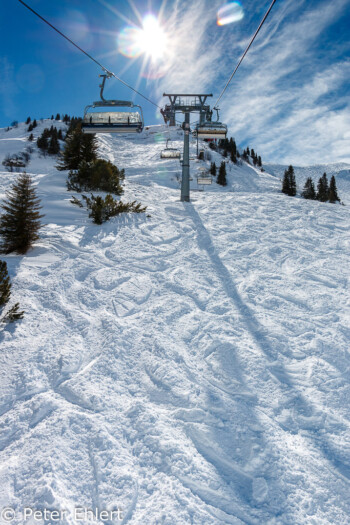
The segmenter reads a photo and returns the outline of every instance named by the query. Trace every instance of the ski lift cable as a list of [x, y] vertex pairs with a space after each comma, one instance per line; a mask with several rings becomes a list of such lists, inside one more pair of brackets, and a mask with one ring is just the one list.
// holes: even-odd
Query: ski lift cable
[[277, 0], [273, 0], [269, 8], [252, 38], [251, 39], [248, 46], [247, 47], [237, 65], [230, 77], [214, 106], [214, 109], [217, 109], [217, 107], [220, 101], [231, 81], [245, 57], [262, 27]]
[[50, 27], [74, 46], [91, 60], [97, 64], [107, 75], [116, 78], [120, 82], [140, 96], [152, 104], [160, 109], [160, 106], [145, 96], [116, 75], [105, 67], [97, 60], [78, 45], [72, 40], [68, 37], [42, 16], [28, 5], [22, 0], [18, 0], [20, 3], [45, 23], [50, 26]]

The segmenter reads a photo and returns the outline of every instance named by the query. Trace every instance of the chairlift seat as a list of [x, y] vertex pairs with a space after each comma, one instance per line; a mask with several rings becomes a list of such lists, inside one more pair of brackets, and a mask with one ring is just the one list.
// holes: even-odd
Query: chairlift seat
[[199, 138], [204, 139], [225, 139], [227, 134], [227, 126], [219, 122], [209, 122], [209, 121], [197, 126], [197, 133]]
[[160, 157], [163, 158], [180, 158], [181, 156], [181, 154], [179, 150], [175, 148], [167, 148], [163, 150], [162, 150], [160, 154]]
[[82, 130], [86, 133], [132, 133], [141, 132], [143, 128], [142, 120], [140, 114], [137, 112], [123, 112], [108, 111], [104, 112], [86, 112], [83, 119]]

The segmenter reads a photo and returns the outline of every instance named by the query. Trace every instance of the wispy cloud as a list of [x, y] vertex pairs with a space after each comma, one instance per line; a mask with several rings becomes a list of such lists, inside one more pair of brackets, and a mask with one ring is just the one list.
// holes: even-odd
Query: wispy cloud
[[[230, 95], [223, 102], [222, 106], [231, 130], [243, 144], [249, 142], [264, 156], [265, 160], [301, 164], [339, 160], [350, 160], [349, 146], [345, 137], [350, 125], [350, 101], [340, 95], [349, 77], [350, 69], [350, 61], [335, 59], [336, 53], [330, 49], [328, 58], [320, 57], [317, 41], [327, 27], [337, 20], [348, 3], [348, 0], [336, 0], [331, 3], [320, 3], [311, 10], [306, 2], [287, 1], [281, 10], [275, 12], [275, 18], [270, 20], [264, 32], [264, 37], [250, 55], [245, 65], [244, 70], [231, 87]], [[273, 28], [278, 26], [279, 30], [274, 32]]]
[[[350, 62], [343, 58], [350, 46], [348, 41], [327, 48], [327, 53], [320, 43], [325, 32], [338, 21], [349, 5], [349, 0], [317, 1], [311, 3], [304, 0], [287, 0], [277, 4], [221, 102], [221, 118], [227, 121], [231, 134], [242, 144], [250, 144], [268, 161], [302, 164], [340, 160], [350, 160], [350, 150], [348, 142], [348, 132], [350, 128], [350, 101], [345, 96], [345, 87], [350, 71]], [[157, 83], [156, 92], [158, 97], [166, 90], [174, 92], [211, 91], [218, 95], [246, 46], [259, 20], [246, 21], [245, 25], [232, 27], [223, 31], [221, 39], [214, 41], [211, 34], [219, 2], [203, 0], [191, 2], [176, 0], [167, 19], [166, 28], [173, 44], [166, 66], [166, 75]], [[256, 0], [256, 6], [251, 6], [251, 13], [256, 9], [262, 17], [262, 4]]]
[[221, 55], [223, 44], [222, 40], [211, 46], [212, 37], [209, 30], [210, 26], [216, 19], [216, 13], [218, 2], [210, 2], [206, 0], [198, 0], [191, 2], [184, 2], [180, 0], [176, 0], [171, 6], [166, 19], [165, 28], [170, 44], [165, 66], [165, 74], [156, 87], [157, 95], [161, 96], [164, 91], [189, 93], [194, 92], [204, 92], [213, 88], [213, 80], [221, 69], [222, 62]]

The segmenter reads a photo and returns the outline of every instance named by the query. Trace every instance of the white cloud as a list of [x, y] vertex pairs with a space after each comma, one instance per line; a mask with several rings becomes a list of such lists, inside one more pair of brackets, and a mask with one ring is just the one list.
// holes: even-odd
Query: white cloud
[[277, 12], [277, 20], [270, 19], [269, 26], [275, 23], [279, 26], [279, 32], [265, 38], [249, 57], [245, 65], [245, 69], [230, 88], [230, 94], [222, 102], [223, 113], [228, 116], [228, 121], [231, 130], [238, 140], [245, 143], [249, 141], [254, 148], [258, 150], [266, 161], [303, 164], [346, 160], [350, 161], [350, 151], [345, 136], [350, 124], [350, 106], [348, 100], [339, 100], [338, 92], [350, 76], [350, 62], [341, 61], [328, 64], [318, 58], [316, 52], [317, 40], [327, 26], [338, 18], [347, 2], [343, 0], [339, 0], [335, 2], [319, 5], [315, 8], [300, 12], [303, 2], [285, 2], [284, 11], [288, 11], [289, 18], [282, 26], [281, 21], [281, 12]]
[[[350, 63], [336, 58], [338, 49], [330, 48], [327, 55], [318, 52], [318, 41], [329, 26], [338, 20], [349, 0], [310, 3], [305, 0], [287, 0], [276, 5], [258, 37], [221, 101], [221, 118], [227, 121], [231, 133], [238, 142], [251, 145], [260, 153], [265, 161], [308, 163], [350, 160], [350, 150], [347, 137], [350, 120], [350, 105], [348, 100], [338, 99], [342, 87], [349, 77]], [[245, 25], [223, 31], [221, 40], [214, 42], [210, 30], [221, 2], [198, 0], [191, 2], [176, 0], [167, 11], [166, 29], [173, 45], [167, 61], [165, 76], [157, 82], [156, 93], [160, 100], [163, 91], [172, 92], [213, 91], [217, 98], [252, 34], [239, 38], [240, 32], [249, 25], [253, 31], [257, 22], [246, 20]], [[263, 8], [257, 3], [259, 13]]]

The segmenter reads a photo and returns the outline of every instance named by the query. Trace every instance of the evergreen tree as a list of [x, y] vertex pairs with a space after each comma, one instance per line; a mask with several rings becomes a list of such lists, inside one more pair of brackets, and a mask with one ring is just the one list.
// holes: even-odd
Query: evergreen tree
[[57, 154], [59, 153], [60, 149], [60, 145], [58, 141], [57, 134], [53, 134], [51, 137], [51, 138], [48, 145], [48, 153], [52, 155]]
[[330, 182], [328, 195], [328, 199], [330, 203], [340, 202], [340, 200], [338, 196], [336, 185], [336, 181], [334, 176], [332, 176]]
[[33, 141], [34, 140], [34, 136], [33, 133], [31, 133], [28, 138], [28, 141]]
[[212, 164], [211, 162], [210, 174], [215, 177], [216, 177], [217, 169], [215, 162], [213, 162]]
[[7, 263], [4, 261], [0, 261], [0, 308], [7, 304], [10, 298], [11, 294], [11, 287], [10, 278], [8, 274], [7, 267]]
[[295, 196], [297, 191], [295, 174], [294, 173], [294, 169], [292, 165], [290, 165], [288, 169], [289, 169], [290, 185], [291, 191], [290, 196]]
[[62, 129], [59, 129], [58, 131], [57, 138], [60, 140], [64, 140], [63, 136]]
[[317, 200], [321, 201], [322, 202], [326, 202], [328, 199], [329, 195], [329, 191], [327, 175], [325, 172], [322, 177], [319, 179], [317, 189], [317, 197], [316, 195]]
[[303, 198], [311, 200], [315, 200], [316, 198], [316, 196], [315, 187], [311, 177], [309, 177], [306, 181], [304, 187], [302, 194], [301, 194]]
[[51, 118], [51, 120], [54, 120], [54, 115], [52, 115]]
[[290, 196], [295, 196], [296, 194], [296, 181], [294, 172], [294, 168], [291, 164], [286, 171], [285, 169], [282, 187], [282, 193], [284, 193]]
[[62, 158], [57, 167], [58, 170], [77, 170], [81, 162], [84, 161], [88, 163], [95, 161], [97, 158], [97, 142], [94, 134], [84, 134], [81, 130], [81, 126], [77, 125], [73, 130], [67, 134], [65, 141], [65, 147], [62, 154]]
[[225, 186], [227, 185], [226, 176], [226, 164], [225, 162], [221, 162], [217, 179], [217, 183], [223, 186]]
[[36, 195], [30, 176], [23, 172], [6, 196], [8, 201], [0, 206], [5, 212], [0, 218], [0, 234], [4, 239], [0, 250], [6, 253], [16, 252], [20, 254], [25, 254], [32, 245], [39, 237], [38, 232], [41, 227], [40, 219], [44, 216], [39, 214], [40, 202]]
[[247, 156], [250, 156], [250, 151], [249, 147], [247, 147], [246, 152]]
[[125, 178], [125, 174], [124, 169], [120, 170], [109, 161], [103, 159], [99, 159], [90, 163], [82, 161], [77, 171], [70, 171], [67, 182], [67, 188], [78, 192], [85, 191], [103, 191], [120, 195], [123, 193], [122, 182]]
[[36, 126], [37, 128], [37, 122], [35, 118], [32, 123], [33, 128], [32, 128], [33, 130]]
[[[3, 309], [9, 301], [11, 296], [11, 284], [7, 269], [7, 265], [5, 261], [0, 261], [0, 311], [4, 310]], [[2, 322], [12, 322], [19, 319], [23, 318], [24, 311], [19, 311], [19, 303], [16, 303], [1, 319]]]
[[289, 174], [288, 170], [285, 170], [284, 175], [282, 186], [282, 193], [287, 194], [285, 195], [290, 195], [290, 181]]
[[236, 164], [237, 163], [237, 159], [236, 154], [234, 151], [231, 151], [231, 153], [230, 158], [232, 162]]
[[261, 156], [258, 156], [258, 165], [261, 169], [262, 165], [262, 161]]
[[48, 149], [49, 144], [49, 140], [47, 135], [44, 130], [43, 134], [37, 139], [37, 144], [38, 148], [42, 150], [42, 152], [46, 152]]
[[30, 125], [31, 119], [31, 117], [29, 116], [26, 121], [27, 126], [29, 123]]
[[61, 118], [59, 113], [57, 113], [55, 120], [57, 121], [61, 120], [59, 119]]

